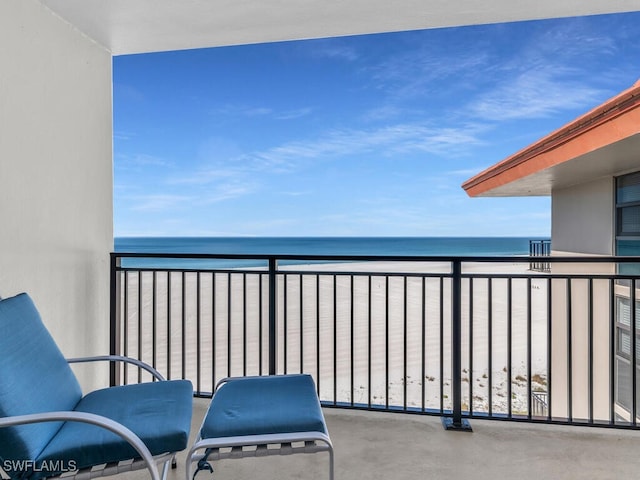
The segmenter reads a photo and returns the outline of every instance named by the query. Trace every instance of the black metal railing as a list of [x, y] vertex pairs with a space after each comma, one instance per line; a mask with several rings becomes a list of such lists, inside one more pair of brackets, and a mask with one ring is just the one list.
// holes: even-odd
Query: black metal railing
[[[529, 240], [529, 257], [547, 257], [551, 255], [551, 240]], [[549, 272], [550, 270], [550, 263], [546, 261], [542, 261], [537, 258], [530, 263], [530, 271]]]
[[[620, 264], [635, 265], [640, 259], [635, 257], [549, 257], [549, 272], [530, 272], [531, 257], [421, 257], [186, 255], [132, 254], [112, 254], [111, 353], [127, 354], [152, 364], [168, 378], [187, 378], [193, 381], [196, 395], [210, 396], [218, 380], [228, 376], [277, 374], [303, 372], [314, 376], [323, 406], [441, 415], [460, 426], [467, 417], [539, 422], [638, 428], [638, 390], [637, 317], [640, 310], [636, 293], [638, 275], [619, 274]], [[143, 380], [143, 375], [124, 366], [112, 369], [112, 383], [134, 383]]]

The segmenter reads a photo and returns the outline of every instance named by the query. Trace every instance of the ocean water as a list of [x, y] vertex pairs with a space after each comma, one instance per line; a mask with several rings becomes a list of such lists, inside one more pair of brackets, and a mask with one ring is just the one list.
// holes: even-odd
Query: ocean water
[[[540, 240], [544, 238], [516, 237], [232, 237], [116, 237], [115, 242], [115, 253], [158, 253], [181, 254], [199, 253], [212, 254], [298, 255], [360, 255], [373, 256], [396, 255], [425, 256], [506, 256], [529, 255], [529, 240]], [[248, 267], [261, 265], [265, 262], [246, 260], [175, 260], [135, 258], [123, 260], [123, 266], [155, 266], [165, 268], [196, 268]]]

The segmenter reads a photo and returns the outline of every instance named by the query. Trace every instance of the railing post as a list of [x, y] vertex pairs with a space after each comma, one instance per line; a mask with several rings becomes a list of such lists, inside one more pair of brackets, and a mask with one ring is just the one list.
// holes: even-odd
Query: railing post
[[452, 417], [442, 417], [443, 426], [446, 430], [463, 431], [471, 432], [472, 428], [468, 420], [462, 418], [462, 321], [462, 307], [461, 303], [462, 299], [462, 271], [461, 260], [457, 259], [452, 262], [452, 326], [451, 331], [452, 373], [452, 390], [453, 412]]
[[277, 300], [277, 258], [269, 258], [268, 270], [269, 280], [268, 293], [269, 291], [269, 319], [269, 360], [268, 365], [269, 375], [276, 375], [277, 353], [277, 317], [276, 319], [277, 310], [276, 306]]
[[[120, 308], [121, 286], [119, 270], [121, 259], [113, 252], [110, 259], [110, 330], [109, 351], [110, 355], [120, 355]], [[119, 372], [115, 362], [110, 362], [109, 371], [109, 381], [111, 386], [119, 385]]]

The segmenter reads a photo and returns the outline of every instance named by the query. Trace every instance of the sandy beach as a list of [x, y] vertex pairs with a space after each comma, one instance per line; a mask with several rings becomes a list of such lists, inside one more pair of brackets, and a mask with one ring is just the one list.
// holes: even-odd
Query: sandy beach
[[[451, 408], [451, 280], [436, 275], [449, 272], [448, 262], [427, 264], [371, 262], [363, 265], [347, 263], [282, 267], [278, 280], [278, 373], [311, 373], [319, 386], [321, 399], [337, 402], [434, 409]], [[122, 286], [127, 321], [122, 332], [129, 339], [122, 352], [156, 365], [169, 378], [188, 377], [199, 391], [211, 393], [216, 382], [225, 376], [266, 374], [268, 370], [268, 304], [267, 275], [256, 272], [221, 274], [203, 273], [129, 272]], [[507, 279], [480, 279], [463, 279], [462, 314], [463, 348], [463, 408], [468, 409], [472, 402], [474, 411], [508, 412], [510, 382], [512, 413], [527, 413], [528, 395], [527, 280], [513, 280], [509, 307]], [[532, 308], [531, 365], [533, 391], [546, 391], [547, 326], [545, 308]], [[528, 264], [510, 264], [466, 266], [465, 273], [485, 271], [505, 273], [527, 273]], [[546, 303], [546, 281], [533, 279], [530, 285], [531, 303], [533, 307]], [[508, 357], [508, 311], [511, 307], [511, 364]], [[137, 381], [138, 375], [129, 368], [128, 381]], [[373, 275], [345, 275], [359, 270]], [[402, 272], [408, 275], [386, 276], [385, 272]], [[433, 277], [415, 276], [428, 271]], [[319, 275], [293, 273], [317, 271]]]

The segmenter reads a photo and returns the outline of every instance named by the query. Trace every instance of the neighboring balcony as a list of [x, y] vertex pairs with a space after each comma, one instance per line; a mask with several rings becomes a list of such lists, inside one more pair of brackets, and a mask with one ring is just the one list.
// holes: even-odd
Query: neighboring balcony
[[[551, 255], [551, 240], [529, 240], [529, 257], [547, 257]], [[551, 264], [543, 259], [535, 258], [530, 264], [530, 270], [535, 271], [547, 273], [550, 272]]]
[[[226, 376], [308, 373], [314, 376], [338, 453], [338, 478], [355, 476], [357, 465], [374, 478], [389, 478], [388, 465], [406, 465], [406, 473], [392, 478], [414, 478], [436, 468], [441, 476], [459, 470], [461, 477], [490, 478], [472, 467], [480, 462], [498, 477], [530, 470], [542, 472], [534, 478], [615, 478], [597, 474], [600, 463], [613, 473], [635, 472], [629, 464], [640, 443], [638, 429], [638, 327], [637, 276], [629, 273], [640, 258], [548, 257], [549, 272], [530, 271], [531, 257], [361, 257], [239, 256], [112, 254], [112, 351], [148, 361], [169, 378], [189, 378], [194, 384], [197, 410], [204, 407], [218, 380]], [[143, 381], [137, 372], [125, 369], [111, 371], [113, 383]], [[464, 429], [467, 419], [477, 432], [469, 436], [444, 431], [440, 423], [442, 417], [455, 429]], [[566, 462], [581, 461], [585, 467], [584, 477], [567, 468]], [[384, 457], [406, 443], [407, 458]], [[569, 427], [565, 425], [611, 427], [592, 429]], [[347, 455], [340, 464], [340, 441]]]

